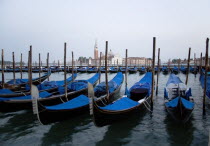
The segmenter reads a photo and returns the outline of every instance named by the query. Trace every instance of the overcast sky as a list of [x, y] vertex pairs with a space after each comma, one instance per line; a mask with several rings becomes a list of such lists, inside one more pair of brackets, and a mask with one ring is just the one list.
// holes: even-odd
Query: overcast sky
[[68, 58], [73, 50], [76, 58], [80, 56], [93, 57], [93, 52], [95, 40], [97, 38], [99, 51], [105, 52], [105, 40], [109, 41], [109, 48], [115, 53], [119, 53], [123, 58], [125, 55], [125, 49], [128, 49], [128, 56], [137, 57], [152, 57], [152, 43], [153, 37], [157, 37], [157, 48], [161, 47], [161, 59], [166, 60], [173, 58], [187, 58], [188, 48], [192, 47], [192, 52], [200, 56], [200, 52], [205, 52], [205, 44], [206, 38], [210, 36], [210, 0], [102, 0], [15, 0], [0, 0], [0, 48], [5, 50], [5, 60], [12, 60], [12, 52], [14, 51], [16, 55], [16, 60], [20, 61], [20, 53], [23, 53], [25, 62], [27, 59], [27, 53], [31, 44], [33, 47], [33, 60], [38, 60], [38, 53], [41, 53], [43, 62], [46, 60], [47, 52], [50, 52], [50, 62], [63, 59], [63, 50], [64, 42], [67, 42]]

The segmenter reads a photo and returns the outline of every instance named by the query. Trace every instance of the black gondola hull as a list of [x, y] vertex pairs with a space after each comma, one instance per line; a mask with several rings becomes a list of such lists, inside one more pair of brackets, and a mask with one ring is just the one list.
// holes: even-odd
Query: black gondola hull
[[193, 109], [188, 109], [183, 106], [180, 100], [179, 99], [179, 103], [177, 107], [172, 108], [166, 107], [167, 112], [168, 112], [175, 121], [185, 123], [190, 119]]
[[[93, 116], [94, 122], [96, 126], [101, 127], [107, 125], [109, 125], [122, 119], [125, 119], [130, 117], [132, 113], [133, 114], [141, 112], [144, 112], [145, 108], [145, 105], [143, 103], [138, 105], [139, 106], [136, 106], [132, 108], [126, 110], [116, 111], [109, 111], [100, 109], [93, 101]], [[146, 101], [149, 103], [150, 103], [150, 99], [152, 98], [148, 97]]]
[[141, 74], [145, 74], [146, 72], [146, 70], [139, 70], [140, 75]]
[[77, 108], [65, 110], [51, 110], [43, 109], [42, 107], [38, 108], [40, 109], [38, 110], [42, 112], [39, 112], [39, 117], [42, 124], [47, 124], [56, 122], [66, 120], [70, 118], [73, 118], [79, 116], [77, 115], [86, 114], [89, 112], [89, 105], [85, 105], [87, 106], [84, 106]]

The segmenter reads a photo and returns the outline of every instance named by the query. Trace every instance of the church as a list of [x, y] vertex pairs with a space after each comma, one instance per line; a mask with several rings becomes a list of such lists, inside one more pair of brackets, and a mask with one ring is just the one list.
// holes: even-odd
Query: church
[[[94, 50], [94, 56], [93, 58], [89, 57], [90, 58], [83, 57], [79, 57], [78, 62], [78, 64], [86, 66], [99, 66], [100, 58], [100, 52], [98, 50], [98, 46], [97, 41], [95, 41]], [[113, 53], [111, 49], [108, 52], [108, 57], [107, 55], [108, 61], [108, 66], [115, 66], [119, 65], [120, 66], [125, 66], [125, 58], [123, 58], [118, 54]], [[152, 62], [151, 58], [139, 57], [128, 57], [128, 66], [143, 66], [150, 65]], [[105, 54], [103, 53], [101, 53], [101, 66], [105, 66]], [[102, 52], [104, 52], [103, 50]]]
[[[108, 65], [111, 66], [122, 65], [123, 58], [119, 55], [112, 52], [112, 50], [110, 49], [107, 55], [108, 61]], [[93, 65], [97, 65], [98, 67], [100, 59], [100, 55], [98, 51], [98, 48], [97, 41], [95, 41], [94, 50], [94, 59], [91, 60], [91, 64]], [[101, 53], [101, 65], [104, 66], [105, 64], [105, 54], [103, 53]]]

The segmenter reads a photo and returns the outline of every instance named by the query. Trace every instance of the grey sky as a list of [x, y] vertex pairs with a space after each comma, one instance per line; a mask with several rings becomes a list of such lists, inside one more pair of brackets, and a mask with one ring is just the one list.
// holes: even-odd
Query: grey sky
[[63, 58], [63, 48], [64, 42], [67, 42], [68, 48], [68, 57], [73, 49], [76, 59], [80, 56], [93, 56], [93, 49], [96, 37], [98, 41], [99, 51], [104, 52], [105, 45], [105, 41], [108, 40], [110, 49], [124, 57], [125, 49], [128, 48], [128, 56], [148, 57], [152, 57], [152, 37], [157, 37], [157, 48], [161, 47], [161, 59], [166, 60], [178, 57], [187, 58], [188, 48], [192, 46], [192, 52], [200, 56], [200, 52], [205, 50], [205, 39], [210, 36], [210, 0], [102, 0], [14, 0], [0, 0], [0, 48], [5, 50], [5, 60], [11, 60], [13, 50], [16, 55], [16, 60], [20, 61], [20, 53], [23, 53], [25, 62], [27, 59], [27, 52], [31, 44], [33, 47], [33, 60], [38, 60], [38, 53], [41, 53], [44, 63], [48, 52], [50, 52], [50, 62]]

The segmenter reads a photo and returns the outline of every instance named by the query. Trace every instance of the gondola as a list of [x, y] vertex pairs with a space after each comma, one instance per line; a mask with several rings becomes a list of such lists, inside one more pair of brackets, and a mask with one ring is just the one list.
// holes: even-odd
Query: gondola
[[29, 71], [27, 67], [23, 67], [25, 68], [22, 68], [22, 72], [28, 72]]
[[[32, 73], [37, 73], [42, 72], [42, 69], [37, 68], [33, 68], [32, 71]], [[51, 72], [52, 72], [52, 71], [51, 70]]]
[[126, 68], [124, 67], [120, 67], [119, 70], [120, 72], [125, 73], [126, 72]]
[[[53, 105], [61, 103], [72, 99], [81, 94], [86, 94], [88, 89], [87, 86], [88, 83], [92, 84], [93, 86], [96, 85], [97, 81], [99, 80], [100, 74], [98, 73], [97, 72], [94, 76], [87, 80], [75, 80], [75, 81], [68, 84], [68, 90], [67, 97], [66, 99], [65, 93], [65, 89], [64, 87], [60, 87], [58, 88], [58, 92], [53, 93], [45, 92], [47, 91], [41, 92], [39, 94], [40, 98], [38, 100], [41, 104], [46, 105]], [[31, 109], [32, 102], [31, 95], [27, 95], [27, 96], [14, 97], [10, 98], [0, 98], [0, 112], [5, 112], [16, 111], [26, 109]]]
[[178, 74], [179, 72], [179, 70], [177, 66], [174, 66], [171, 71], [173, 72], [171, 73]]
[[136, 67], [129, 67], [128, 70], [128, 72], [132, 74], [132, 73], [136, 73], [138, 70], [138, 68]]
[[154, 70], [156, 75], [158, 73], [159, 69], [159, 67], [155, 67]]
[[182, 67], [181, 65], [180, 70], [183, 74], [186, 74], [187, 72], [187, 67], [186, 69], [183, 65]]
[[90, 73], [94, 73], [98, 72], [98, 68], [96, 67], [88, 67], [88, 68], [87, 72]]
[[117, 73], [119, 70], [119, 68], [115, 67], [110, 67], [109, 72], [112, 73]]
[[[106, 72], [105, 67], [100, 67], [100, 71], [101, 73], [105, 73]], [[106, 71], [109, 72], [109, 70]]]
[[[68, 69], [67, 70], [68, 73], [72, 73], [72, 68], [70, 68]], [[73, 68], [73, 72], [76, 73], [78, 69], [77, 68]]]
[[46, 67], [44, 68], [42, 68], [42, 72], [48, 72], [50, 70]]
[[81, 67], [77, 69], [77, 72], [82, 73], [86, 73], [88, 68], [89, 67]]
[[162, 69], [162, 73], [165, 75], [169, 73], [169, 71], [167, 67], [165, 66], [163, 66]]
[[[73, 99], [63, 103], [57, 105], [51, 106], [44, 106], [38, 102], [38, 117], [40, 121], [42, 124], [46, 124], [58, 121], [61, 121], [66, 119], [73, 118], [76, 116], [89, 112], [89, 100], [90, 100], [87, 96], [83, 95], [79, 95], [79, 96]], [[121, 86], [123, 82], [123, 75], [120, 71], [110, 82], [109, 80], [109, 94], [111, 97], [115, 95], [118, 91], [119, 92]], [[106, 102], [105, 98], [106, 92], [106, 87], [104, 82], [102, 82], [94, 88], [94, 92], [96, 96], [97, 94], [97, 101], [95, 101], [99, 104]]]
[[192, 67], [191, 65], [190, 70], [190, 72], [193, 74], [197, 74], [198, 70], [197, 67]]
[[57, 66], [51, 66], [50, 69], [52, 73], [59, 72], [62, 70]]
[[9, 68], [5, 69], [5, 72], [20, 72], [20, 69], [18, 68], [12, 69], [14, 68]]
[[186, 123], [189, 119], [191, 115], [194, 108], [194, 101], [191, 94], [191, 88], [187, 89], [187, 86], [181, 81], [179, 77], [178, 78], [175, 74], [171, 74], [166, 85], [166, 87], [164, 90], [165, 107], [167, 111], [172, 117], [175, 121]]
[[[45, 81], [38, 85], [37, 86], [37, 87], [40, 93], [41, 92], [45, 91], [50, 92], [55, 92], [58, 88], [60, 86], [64, 86], [64, 80], [60, 81]], [[21, 88], [23, 89], [19, 91], [13, 91], [9, 89], [0, 89], [0, 97], [16, 97], [30, 95], [30, 89], [29, 85], [26, 84], [25, 88]], [[71, 81], [77, 77], [77, 74], [74, 74], [74, 75], [70, 77], [67, 79], [65, 80], [67, 80], [67, 84], [71, 82]]]
[[148, 107], [150, 103], [151, 99], [152, 76], [152, 72], [147, 72], [143, 78], [138, 82], [133, 85], [128, 91], [126, 87], [126, 92], [124, 96], [119, 99], [104, 106], [99, 105], [96, 101], [98, 100], [94, 97], [92, 97], [92, 101], [90, 104], [93, 114], [93, 120], [96, 126], [100, 126], [99, 127], [107, 125], [124, 118], [129, 118], [130, 115], [136, 112], [142, 112], [146, 105]]
[[[4, 84], [4, 88], [5, 88], [15, 91], [21, 90], [21, 88], [24, 88], [28, 83], [29, 85], [29, 80], [27, 79], [13, 79], [9, 81]], [[46, 79], [51, 75], [51, 72], [49, 72], [45, 74], [39, 78], [34, 78], [32, 79], [32, 83], [35, 85], [37, 85], [44, 81]]]
[[146, 73], [146, 68], [142, 66], [143, 67], [139, 68], [139, 73], [142, 74]]

